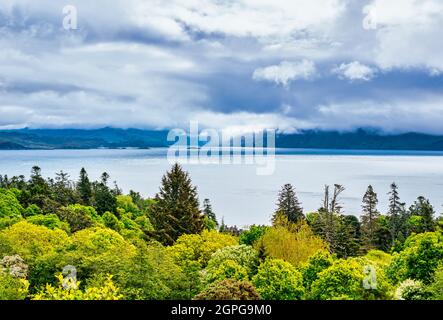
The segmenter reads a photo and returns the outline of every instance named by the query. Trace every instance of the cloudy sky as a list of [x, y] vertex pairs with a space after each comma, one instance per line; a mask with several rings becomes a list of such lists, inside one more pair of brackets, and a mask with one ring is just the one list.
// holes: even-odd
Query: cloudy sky
[[[104, 126], [150, 128], [186, 127], [188, 120], [196, 120], [206, 127], [239, 129], [274, 128], [288, 132], [310, 128], [349, 130], [360, 127], [378, 128], [388, 132], [412, 131], [443, 134], [443, 0], [170, 0], [166, 1], [148, 0], [72, 0], [68, 2], [48, 0], [0, 0], [0, 128], [41, 127], [66, 127], [95, 128]], [[77, 30], [66, 30], [63, 26], [65, 5], [74, 5], [78, 15]]]

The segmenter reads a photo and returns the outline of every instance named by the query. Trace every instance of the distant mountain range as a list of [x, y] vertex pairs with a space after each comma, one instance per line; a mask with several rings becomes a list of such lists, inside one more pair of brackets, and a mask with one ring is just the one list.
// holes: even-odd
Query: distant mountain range
[[[0, 130], [0, 150], [54, 149], [85, 149], [108, 148], [143, 148], [166, 147], [171, 144], [166, 140], [168, 131], [162, 131], [131, 129], [104, 128], [92, 130], [72, 129], [34, 129]], [[360, 129], [353, 132], [346, 132], [306, 130], [296, 134], [277, 134], [276, 147], [283, 148], [331, 149], [380, 150], [408, 150], [431, 151], [443, 151], [443, 136], [431, 135], [417, 133], [393, 134], [387, 135], [371, 131]]]

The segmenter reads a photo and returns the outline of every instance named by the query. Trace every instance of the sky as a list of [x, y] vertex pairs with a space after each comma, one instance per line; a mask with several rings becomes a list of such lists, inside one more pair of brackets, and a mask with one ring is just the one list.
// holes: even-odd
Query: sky
[[0, 0], [0, 128], [97, 128], [106, 126], [154, 129], [187, 128], [190, 121], [198, 121], [201, 127], [241, 131], [273, 129], [288, 133], [306, 129], [338, 130], [347, 131], [359, 128], [372, 128], [388, 133], [419, 132], [443, 135], [443, 1], [437, 0], [174, 0], [163, 1], [153, 0], [68, 0]]

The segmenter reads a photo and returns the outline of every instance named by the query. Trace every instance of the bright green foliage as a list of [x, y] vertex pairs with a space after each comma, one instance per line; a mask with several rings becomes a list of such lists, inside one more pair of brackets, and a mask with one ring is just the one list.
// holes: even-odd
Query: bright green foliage
[[258, 269], [257, 274], [253, 277], [252, 282], [263, 299], [268, 300], [299, 300], [303, 297], [304, 291], [301, 273], [293, 266], [291, 264], [280, 259], [267, 259]]
[[140, 241], [136, 243], [137, 249], [137, 255], [132, 258], [129, 264], [127, 264], [118, 272], [118, 282], [126, 299], [141, 300], [164, 299], [187, 299], [192, 298], [195, 294], [188, 279], [183, 272], [180, 266], [175, 263], [173, 258], [168, 250], [158, 243], [153, 243], [147, 244]]
[[12, 275], [0, 271], [0, 300], [23, 300], [27, 297], [29, 284], [27, 280], [19, 278], [13, 277]]
[[429, 287], [429, 289], [428, 289], [431, 294], [432, 299], [437, 300], [443, 300], [443, 264], [441, 264], [435, 273], [433, 282]]
[[64, 257], [64, 265], [70, 265], [77, 266], [79, 277], [87, 277], [93, 274], [104, 273], [116, 274], [122, 267], [129, 263], [136, 254], [136, 248], [119, 234], [113, 230], [101, 228], [89, 228], [74, 233], [71, 238], [71, 243], [67, 248]]
[[58, 229], [52, 230], [42, 226], [38, 226], [25, 221], [22, 221], [0, 232], [0, 256], [15, 254], [19, 254], [24, 259], [26, 263], [31, 264], [38, 258], [45, 255], [57, 252], [58, 251], [69, 243], [69, 238], [65, 231]]
[[6, 229], [6, 228], [10, 227], [20, 221], [23, 220], [21, 217], [15, 217], [13, 218], [7, 217], [5, 218], [0, 218], [0, 230]]
[[41, 215], [43, 213], [41, 209], [36, 205], [34, 204], [30, 204], [24, 211], [23, 216], [26, 217], [30, 217], [38, 215]]
[[435, 271], [443, 259], [443, 235], [439, 232], [429, 232], [410, 236], [406, 241], [404, 245], [404, 250], [399, 253], [394, 255], [394, 258], [387, 271], [388, 277], [397, 283], [407, 279], [420, 280], [427, 285], [432, 282]]
[[432, 295], [430, 291], [425, 287], [421, 281], [407, 279], [401, 283], [398, 287], [395, 292], [395, 299], [400, 300], [428, 300]]
[[107, 212], [105, 212], [102, 217], [103, 222], [106, 227], [118, 232], [122, 231], [121, 230], [124, 226], [113, 213]]
[[368, 260], [372, 263], [382, 268], [384, 268], [388, 266], [392, 261], [392, 256], [389, 254], [385, 252], [378, 250], [371, 250], [363, 257]]
[[16, 218], [21, 217], [24, 210], [20, 203], [17, 199], [18, 190], [6, 189], [0, 188], [0, 218]]
[[68, 223], [60, 221], [59, 217], [57, 215], [53, 214], [48, 214], [50, 215], [37, 215], [28, 217], [26, 220], [31, 223], [37, 225], [44, 226], [48, 228], [53, 230], [58, 228], [59, 229], [63, 230], [69, 233], [70, 231], [70, 227]]
[[201, 234], [183, 235], [177, 239], [176, 243], [168, 249], [172, 254], [179, 265], [185, 265], [187, 261], [194, 261], [198, 263], [201, 268], [205, 268], [212, 255], [218, 250], [230, 246], [238, 245], [238, 240], [234, 237], [230, 235], [219, 233], [215, 231], [208, 231], [204, 230]]
[[[312, 283], [311, 290], [309, 297], [315, 300], [333, 300], [337, 299], [344, 300], [361, 300], [384, 299], [389, 299], [391, 288], [382, 271], [375, 266], [371, 266], [369, 261], [359, 260], [352, 258], [345, 260], [343, 259], [337, 260], [328, 268], [318, 274], [318, 278]], [[366, 273], [367, 266], [376, 271], [374, 279], [370, 277], [370, 274]], [[364, 288], [364, 281], [366, 278], [369, 284], [374, 284], [372, 281], [375, 280], [375, 286]]]
[[202, 285], [200, 273], [202, 269], [206, 267], [212, 255], [218, 250], [225, 247], [238, 244], [238, 240], [234, 237], [230, 235], [219, 233], [215, 231], [209, 231], [205, 230], [200, 234], [196, 234], [190, 235], [186, 234], [179, 237], [174, 245], [167, 248], [176, 263], [181, 266], [183, 271], [186, 275], [189, 290], [188, 291], [191, 298], [200, 291]]
[[[208, 263], [206, 270], [208, 274], [216, 273], [218, 269], [222, 266], [224, 262], [229, 261], [229, 260], [244, 268], [247, 274], [251, 277], [256, 271], [259, 264], [258, 253], [256, 250], [249, 246], [243, 245], [233, 246], [225, 247], [221, 249], [214, 253]], [[232, 262], [228, 263], [232, 266]]]
[[80, 285], [80, 282], [66, 284], [72, 289], [65, 289], [63, 286], [64, 280], [62, 275], [58, 275], [57, 278], [59, 282], [59, 286], [55, 287], [51, 285], [47, 285], [43, 290], [34, 295], [33, 299], [36, 300], [119, 300], [123, 298], [118, 287], [114, 283], [110, 274], [101, 287], [88, 287], [83, 291], [79, 289]]
[[117, 196], [116, 197], [116, 201], [117, 209], [121, 209], [124, 210], [124, 213], [128, 213], [132, 216], [131, 217], [135, 218], [141, 215], [142, 214], [140, 210], [137, 206], [137, 205], [133, 203], [131, 196], [119, 195]]
[[304, 221], [294, 224], [286, 221], [286, 223], [282, 225], [277, 225], [267, 230], [259, 242], [257, 242], [256, 246], [260, 252], [263, 252], [265, 256], [282, 259], [291, 263], [297, 267], [307, 262], [310, 256], [311, 256], [320, 250], [327, 250], [328, 246], [320, 237], [315, 235], [309, 226]]
[[248, 269], [241, 265], [237, 262], [230, 259], [222, 261], [219, 265], [214, 265], [209, 268], [205, 271], [205, 283], [211, 283], [226, 279], [239, 280], [237, 281], [244, 280], [249, 280], [248, 273]]
[[301, 269], [303, 280], [304, 287], [309, 290], [313, 282], [318, 279], [318, 274], [324, 270], [331, 266], [334, 260], [330, 253], [327, 251], [319, 251], [311, 256], [308, 261]]
[[260, 296], [254, 287], [250, 282], [246, 281], [238, 281], [228, 279], [214, 283], [209, 286], [201, 293], [194, 298], [196, 300], [260, 300]]
[[240, 244], [251, 245], [251, 246], [255, 244], [265, 233], [270, 227], [268, 226], [263, 226], [251, 225], [249, 229], [241, 233], [239, 240]]

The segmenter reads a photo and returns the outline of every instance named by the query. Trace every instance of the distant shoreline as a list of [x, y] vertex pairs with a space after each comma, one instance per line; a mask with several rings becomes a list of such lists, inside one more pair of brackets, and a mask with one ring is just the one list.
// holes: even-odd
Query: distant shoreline
[[[289, 156], [293, 155], [334, 156], [443, 156], [443, 151], [437, 150], [398, 150], [390, 149], [392, 150], [376, 149], [343, 149], [321, 148], [275, 148], [275, 155], [285, 155]], [[25, 149], [0, 149], [0, 152], [5, 152], [12, 151], [10, 152], [25, 151], [31, 152], [46, 151], [114, 151], [152, 151], [165, 150], [165, 157], [168, 147], [158, 147], [142, 148], [128, 147], [126, 148], [49, 148], [45, 149], [41, 148], [37, 149], [38, 148], [33, 149], [29, 148]]]

